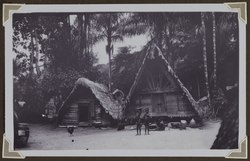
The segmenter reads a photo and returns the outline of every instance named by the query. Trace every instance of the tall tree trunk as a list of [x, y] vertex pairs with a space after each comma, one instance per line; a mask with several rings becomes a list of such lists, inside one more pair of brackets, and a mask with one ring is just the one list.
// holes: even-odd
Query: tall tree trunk
[[108, 23], [107, 38], [107, 43], [108, 43], [106, 48], [108, 56], [109, 56], [109, 91], [111, 91], [111, 83], [112, 81], [111, 76], [112, 78], [111, 73], [111, 43], [112, 39], [110, 38], [112, 38], [111, 23], [111, 17], [109, 17]]
[[[44, 48], [44, 64], [43, 62], [44, 66], [43, 64], [44, 68], [45, 72], [48, 66], [49, 66], [48, 62], [49, 58], [49, 52], [48, 47], [50, 46], [46, 45]], [[50, 34], [49, 32], [47, 41], [51, 39], [51, 32]]]
[[36, 50], [36, 63], [35, 64], [37, 76], [40, 77], [41, 73], [39, 65], [39, 47], [38, 40], [37, 29], [35, 29], [35, 36]]
[[164, 28], [165, 26], [163, 22], [164, 16], [163, 17], [162, 13], [160, 13], [156, 15], [158, 19], [156, 20], [161, 20], [162, 18], [162, 21], [156, 21], [155, 26], [155, 32], [156, 42], [161, 51], [162, 51], [163, 47], [163, 36]]
[[201, 13], [201, 21], [203, 32], [203, 38], [202, 36], [203, 44], [203, 54], [204, 70], [205, 80], [206, 90], [208, 101], [209, 108], [211, 108], [210, 90], [209, 88], [208, 73], [207, 59], [207, 55], [206, 40], [206, 31], [204, 19], [204, 13]]
[[31, 47], [30, 60], [30, 76], [32, 77], [34, 73], [34, 67], [33, 69], [34, 59], [34, 43], [33, 38], [34, 40], [33, 36], [34, 38], [33, 33], [33, 29], [31, 32], [31, 45], [30, 43]]
[[213, 85], [214, 90], [216, 90], [217, 84], [217, 60], [216, 56], [217, 58], [216, 47], [216, 27], [215, 18], [215, 14], [213, 11], [212, 13], [213, 29], [213, 64], [214, 68], [212, 69], [214, 69], [213, 74], [213, 83], [214, 87]]
[[79, 35], [80, 36], [79, 53], [80, 54], [79, 57], [81, 57], [83, 53], [84, 44], [83, 31], [83, 14], [78, 14], [77, 17], [78, 21]]
[[83, 43], [84, 47], [84, 50], [85, 54], [89, 55], [88, 54], [88, 48], [87, 50], [88, 46], [88, 31], [89, 19], [89, 15], [90, 14], [86, 13], [84, 15], [85, 20], [84, 21], [84, 32], [83, 30], [84, 36], [83, 35], [84, 41], [84, 45]]
[[215, 106], [214, 102], [216, 102], [218, 91], [216, 88], [217, 88], [217, 60], [216, 55], [217, 57], [216, 46], [216, 29], [215, 14], [216, 13], [212, 12], [212, 23], [213, 39], [213, 73], [212, 77], [213, 83], [212, 95], [213, 109], [213, 116], [216, 117], [217, 113], [216, 111], [218, 111], [218, 107]]
[[81, 62], [83, 56], [84, 50], [83, 52], [84, 47], [83, 42], [84, 44], [83, 31], [83, 14], [81, 13], [79, 14], [77, 14], [78, 25], [79, 35], [80, 39], [79, 37], [79, 48], [76, 50], [78, 50], [77, 55], [76, 59], [77, 58], [76, 62], [77, 60], [77, 67], [80, 68], [81, 68], [82, 65]]
[[88, 23], [89, 23], [87, 27], [87, 52], [90, 53], [91, 44], [92, 44], [90, 36], [90, 31], [91, 29], [90, 24], [90, 20], [89, 18]]

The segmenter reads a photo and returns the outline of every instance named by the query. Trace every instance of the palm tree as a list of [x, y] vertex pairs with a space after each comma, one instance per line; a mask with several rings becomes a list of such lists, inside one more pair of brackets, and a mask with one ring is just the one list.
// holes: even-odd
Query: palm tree
[[207, 58], [207, 53], [206, 42], [207, 44], [206, 39], [206, 34], [205, 19], [205, 13], [202, 13], [201, 11], [201, 22], [203, 33], [202, 42], [203, 40], [203, 56], [204, 70], [205, 80], [206, 90], [208, 101], [208, 106], [211, 107], [210, 92], [208, 78], [208, 73]]
[[219, 109], [218, 107], [216, 108], [215, 102], [216, 102], [218, 90], [216, 89], [217, 87], [217, 62], [216, 45], [216, 29], [215, 14], [216, 13], [212, 12], [212, 23], [213, 39], [213, 76], [212, 74], [213, 80], [213, 85], [212, 94], [213, 110], [213, 114], [216, 118]]
[[193, 43], [194, 39], [194, 35], [190, 29], [192, 25], [190, 25], [191, 20], [190, 16], [180, 13], [165, 13], [159, 12], [161, 13], [132, 13], [129, 17], [123, 29], [125, 35], [131, 36], [143, 34], [147, 34], [151, 37], [151, 41], [154, 41], [166, 57], [173, 69], [177, 66], [178, 62], [181, 58], [180, 50], [188, 46], [187, 44]]
[[212, 12], [212, 16], [213, 28], [213, 63], [214, 67], [213, 70], [214, 68], [213, 75], [213, 79], [214, 83], [213, 81], [214, 85], [213, 83], [214, 87], [212, 88], [216, 89], [217, 83], [217, 61], [216, 57], [217, 59], [216, 48], [216, 25], [215, 18], [215, 14], [216, 13]]
[[100, 41], [105, 39], [107, 40], [106, 51], [109, 57], [109, 90], [111, 91], [112, 78], [111, 73], [111, 55], [113, 51], [113, 44], [111, 43], [118, 41], [123, 41], [123, 37], [122, 35], [121, 28], [124, 26], [120, 23], [122, 22], [123, 14], [121, 13], [105, 13], [97, 15], [97, 24], [96, 29], [98, 32], [99, 33], [96, 38], [96, 41]]
[[128, 36], [131, 36], [143, 34], [148, 34], [154, 41], [161, 50], [162, 50], [163, 46], [164, 33], [166, 29], [167, 19], [167, 13], [131, 13], [123, 29], [124, 34]]

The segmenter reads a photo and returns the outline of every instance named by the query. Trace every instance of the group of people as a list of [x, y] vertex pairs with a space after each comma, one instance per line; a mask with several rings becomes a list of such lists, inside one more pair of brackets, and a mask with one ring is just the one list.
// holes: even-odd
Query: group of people
[[149, 125], [150, 119], [149, 110], [147, 109], [146, 108], [145, 113], [142, 118], [142, 109], [137, 109], [136, 122], [137, 135], [141, 135], [141, 128], [144, 123], [145, 129], [145, 135], [149, 135]]

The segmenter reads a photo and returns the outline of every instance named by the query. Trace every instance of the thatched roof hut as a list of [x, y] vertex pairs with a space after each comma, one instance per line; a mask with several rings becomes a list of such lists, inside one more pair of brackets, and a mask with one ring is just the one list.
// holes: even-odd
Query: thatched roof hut
[[[96, 119], [96, 115], [98, 115], [94, 112], [96, 111], [96, 106], [101, 106], [104, 112], [109, 115], [114, 119], [118, 119], [121, 116], [122, 112], [121, 106], [118, 101], [115, 100], [112, 95], [108, 90], [107, 87], [102, 84], [97, 83], [89, 80], [90, 79], [84, 78], [79, 78], [76, 82], [74, 87], [71, 92], [65, 100], [59, 110], [59, 118], [63, 119], [63, 116], [67, 113], [67, 109], [70, 109], [71, 105], [73, 107], [73, 104], [75, 104], [74, 106], [77, 106], [78, 110], [72, 110], [77, 113], [81, 107], [80, 108], [80, 104], [87, 104], [84, 106], [88, 106], [89, 111], [85, 111], [85, 112], [89, 112], [90, 110], [91, 120]], [[75, 122], [77, 122], [77, 118], [75, 118]], [[74, 117], [77, 117], [77, 114], [75, 114]]]

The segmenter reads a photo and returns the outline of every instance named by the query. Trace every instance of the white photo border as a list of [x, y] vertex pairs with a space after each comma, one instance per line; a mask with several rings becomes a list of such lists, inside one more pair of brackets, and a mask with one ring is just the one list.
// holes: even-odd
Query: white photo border
[[[69, 13], [78, 12], [238, 12], [229, 8], [224, 4], [101, 4], [69, 5], [71, 4], [63, 5], [44, 5], [46, 4], [38, 5], [27, 5], [23, 4], [19, 10], [10, 12], [10, 19], [4, 23], [5, 31], [5, 136], [11, 141], [10, 145], [13, 147], [14, 138], [13, 125], [13, 70], [12, 61], [13, 57], [12, 50], [12, 35], [13, 31], [12, 26], [12, 17], [13, 13], [30, 13], [34, 12], [43, 13], [71, 12]], [[82, 156], [147, 156], [154, 157], [152, 156], [185, 157], [225, 157], [233, 150], [205, 150], [195, 149], [171, 150], [165, 149], [167, 150], [27, 150], [17, 151], [26, 156], [69, 156], [73, 157]], [[246, 24], [239, 19], [239, 63], [240, 65], [239, 70], [239, 142], [246, 137]]]

